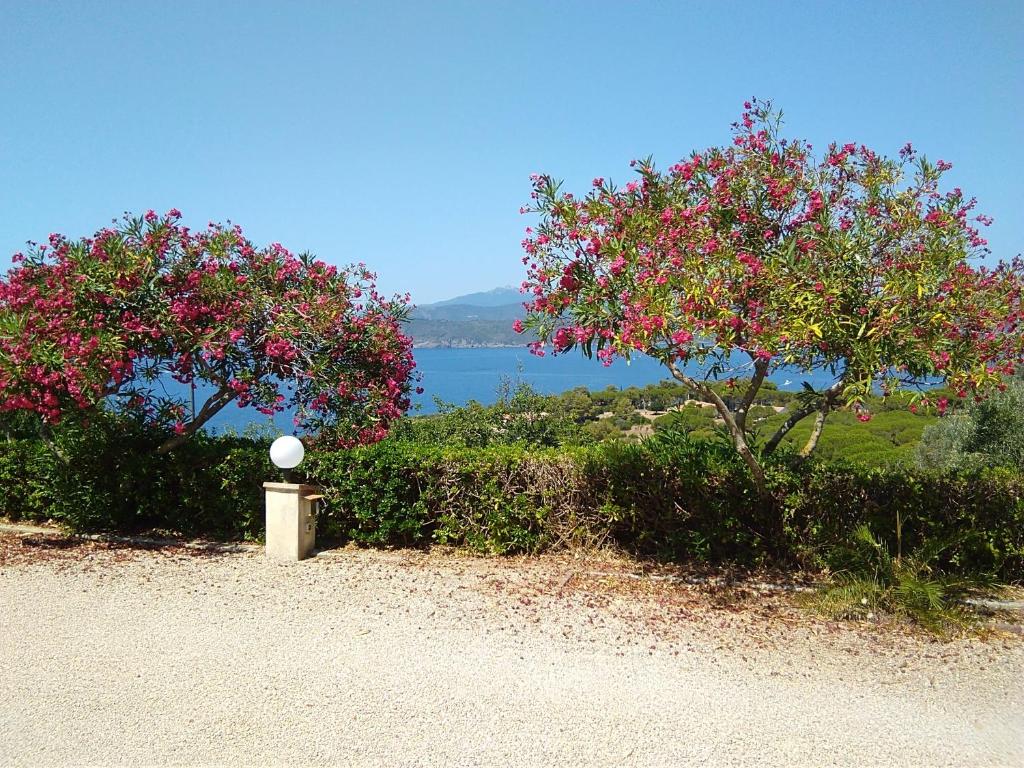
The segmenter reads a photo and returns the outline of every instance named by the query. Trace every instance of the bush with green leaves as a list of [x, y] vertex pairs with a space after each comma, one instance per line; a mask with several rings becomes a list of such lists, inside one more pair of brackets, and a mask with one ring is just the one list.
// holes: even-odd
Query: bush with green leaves
[[97, 410], [86, 423], [69, 421], [54, 429], [50, 445], [40, 439], [15, 439], [0, 444], [0, 514], [12, 520], [54, 521], [76, 531], [163, 531], [186, 535], [202, 535], [233, 539], [258, 539], [263, 532], [262, 482], [273, 477], [266, 443], [237, 437], [214, 438], [202, 433], [170, 454], [158, 455], [154, 449], [163, 436], [133, 420]]
[[973, 593], [991, 588], [994, 580], [976, 575], [967, 577], [945, 573], [937, 565], [941, 554], [951, 543], [934, 540], [906, 555], [899, 546], [900, 528], [897, 521], [897, 548], [894, 554], [884, 539], [876, 536], [867, 524], [856, 527], [847, 550], [848, 565], [833, 576], [832, 580], [814, 595], [810, 603], [826, 615], [838, 619], [876, 619], [886, 616], [908, 619], [938, 635], [969, 627], [977, 617], [964, 606], [964, 599]]
[[943, 474], [898, 467], [874, 467], [815, 459], [801, 462], [785, 451], [766, 464], [768, 483], [782, 515], [757, 504], [758, 493], [726, 440], [692, 440], [683, 432], [668, 430], [640, 444], [614, 443], [538, 450], [519, 445], [472, 448], [413, 445], [393, 440], [351, 452], [313, 453], [304, 467], [309, 481], [324, 487], [328, 502], [320, 530], [334, 537], [374, 546], [450, 544], [490, 553], [533, 552], [569, 545], [610, 545], [642, 557], [723, 563], [796, 565], [811, 568], [840, 568], [856, 527], [866, 524], [876, 531], [892, 531], [900, 518], [902, 544], [913, 549], [933, 541], [955, 539], [958, 543], [940, 554], [938, 566], [950, 573], [995, 574], [1007, 582], [1024, 579], [1024, 478], [1013, 472], [993, 470]]
[[[847, 410], [834, 412], [822, 432], [817, 449], [821, 458], [832, 460], [846, 460], [867, 465], [913, 464], [915, 448], [924, 431], [936, 421], [936, 416], [926, 413], [913, 413], [899, 409], [877, 411], [869, 422], [863, 424], [854, 412]], [[806, 422], [796, 425], [781, 443], [795, 449], [809, 437], [813, 425]], [[770, 434], [776, 423], [785, 418], [785, 413], [768, 417], [759, 433]]]
[[541, 395], [526, 382], [504, 378], [499, 386], [495, 405], [485, 406], [476, 401], [460, 406], [435, 398], [439, 413], [402, 420], [396, 426], [395, 437], [399, 440], [429, 445], [477, 448], [495, 445], [519, 445], [540, 448], [591, 442], [592, 438], [577, 419], [577, 415], [565, 407], [563, 396]]
[[[990, 574], [1005, 582], [1024, 582], [1024, 475], [1004, 468], [939, 473], [905, 467], [874, 467], [815, 458], [801, 460], [783, 448], [764, 464], [773, 507], [765, 506], [742, 461], [725, 438], [694, 440], [681, 430], [663, 430], [644, 442], [537, 448], [519, 444], [469, 448], [458, 445], [425, 445], [389, 438], [376, 445], [346, 450], [309, 452], [298, 476], [323, 488], [326, 503], [318, 523], [321, 543], [349, 541], [368, 546], [454, 545], [485, 553], [537, 552], [565, 547], [612, 547], [637, 556], [678, 561], [841, 569], [858, 526], [867, 525], [895, 550], [894, 529], [899, 519], [901, 551], [912, 552], [933, 542], [956, 541], [935, 557], [935, 571], [950, 575]], [[260, 538], [263, 530], [263, 482], [276, 476], [267, 459], [266, 444], [235, 437], [201, 438], [162, 458], [144, 450], [147, 436], [100, 423], [90, 435], [58, 434], [57, 445], [69, 460], [65, 464], [42, 441], [14, 440], [0, 443], [0, 513], [14, 519], [55, 520], [75, 530], [160, 531], [228, 538]]]
[[318, 534], [322, 538], [354, 541], [364, 545], [383, 546], [417, 546], [429, 541], [431, 522], [421, 499], [423, 484], [423, 469], [427, 459], [435, 450], [387, 440], [374, 447], [337, 452], [317, 452], [309, 454], [301, 469], [307, 481], [320, 486], [325, 497], [318, 522]]
[[952, 413], [925, 430], [916, 452], [917, 465], [927, 468], [950, 469], [966, 469], [987, 466], [1002, 466], [1024, 470], [1024, 379], [1019, 377], [1012, 380], [1005, 390], [979, 402], [969, 404], [965, 409]]

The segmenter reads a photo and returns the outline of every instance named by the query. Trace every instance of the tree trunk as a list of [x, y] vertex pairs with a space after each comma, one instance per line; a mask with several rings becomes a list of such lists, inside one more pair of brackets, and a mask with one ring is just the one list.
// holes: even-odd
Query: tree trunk
[[70, 466], [70, 460], [66, 453], [59, 447], [53, 438], [52, 430], [46, 422], [41, 420], [39, 424], [39, 434], [41, 438], [46, 444], [61, 463], [66, 466]]
[[744, 434], [746, 433], [746, 420], [751, 406], [764, 380], [768, 370], [769, 362], [761, 359], [755, 359], [754, 364], [754, 374], [748, 387], [736, 410], [735, 419], [737, 425]]
[[823, 408], [817, 413], [812, 431], [804, 447], [799, 452], [800, 459], [805, 459], [812, 453], [816, 446], [820, 437], [827, 415], [827, 411]]
[[[769, 454], [775, 450], [788, 432], [798, 423], [808, 416], [822, 408], [822, 402], [815, 402], [800, 407], [791, 414], [764, 446], [764, 453]], [[843, 383], [839, 381], [832, 385], [824, 394], [825, 399], [829, 401], [829, 409], [842, 389]], [[816, 438], [810, 450], [816, 445]]]
[[759, 462], [750, 449], [743, 435], [741, 433], [733, 435], [734, 446], [747, 465], [751, 473], [752, 478], [759, 497], [764, 499], [769, 497], [764, 471]]
[[[711, 387], [690, 377], [684, 373], [670, 362], [667, 367], [676, 379], [699, 392], [703, 396], [710, 399], [729, 431], [735, 449], [749, 468], [755, 487], [760, 498], [765, 499], [769, 497], [764, 471], [759, 462], [747, 443], [744, 431], [740, 426], [725, 402]], [[751, 400], [756, 389], [752, 389], [748, 394]]]

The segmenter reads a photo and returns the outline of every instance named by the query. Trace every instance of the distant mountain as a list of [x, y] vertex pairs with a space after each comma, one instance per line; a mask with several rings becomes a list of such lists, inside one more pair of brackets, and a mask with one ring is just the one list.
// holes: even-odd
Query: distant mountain
[[512, 304], [520, 304], [523, 299], [518, 289], [511, 286], [506, 286], [493, 289], [489, 291], [473, 293], [438, 302], [430, 306], [442, 306], [455, 304], [482, 307], [491, 307]]
[[517, 289], [505, 287], [483, 292], [478, 292], [418, 307], [413, 311], [407, 329], [417, 347], [445, 347], [466, 348], [523, 346], [536, 337], [531, 334], [517, 335], [512, 329], [512, 321], [525, 315], [522, 305], [522, 297]]
[[512, 304], [492, 305], [473, 305], [461, 303], [452, 304], [440, 303], [417, 307], [414, 312], [414, 316], [423, 319], [446, 320], [506, 320], [510, 321], [525, 316], [521, 301]]

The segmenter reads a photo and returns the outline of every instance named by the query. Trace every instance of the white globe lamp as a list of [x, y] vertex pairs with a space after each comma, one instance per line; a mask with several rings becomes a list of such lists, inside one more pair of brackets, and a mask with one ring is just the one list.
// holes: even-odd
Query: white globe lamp
[[273, 464], [282, 469], [293, 469], [301, 463], [304, 457], [304, 447], [301, 441], [293, 436], [281, 436], [274, 441], [270, 448], [270, 457]]

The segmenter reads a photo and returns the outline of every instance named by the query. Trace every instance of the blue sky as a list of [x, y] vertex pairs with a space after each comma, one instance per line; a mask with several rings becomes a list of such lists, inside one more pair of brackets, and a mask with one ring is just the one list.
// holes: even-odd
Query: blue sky
[[629, 159], [652, 154], [664, 166], [695, 149], [729, 141], [728, 128], [749, 95], [772, 99], [785, 111], [789, 133], [817, 143], [859, 141], [891, 155], [908, 139], [930, 156], [955, 163], [949, 179], [980, 199], [980, 209], [997, 219], [987, 233], [997, 258], [1024, 251], [1024, 45], [1024, 2], [833, 3], [417, 2], [316, 3], [208, 2], [1, 2], [0, 7], [0, 269], [25, 242], [58, 231], [75, 237], [91, 233], [125, 210], [180, 208], [191, 225], [231, 218], [257, 243], [276, 241], [336, 263], [364, 260], [378, 271], [385, 291], [410, 291], [420, 304], [522, 279], [519, 243], [528, 220], [517, 211], [528, 200], [530, 172], [549, 172], [581, 192], [594, 176], [626, 179]]

